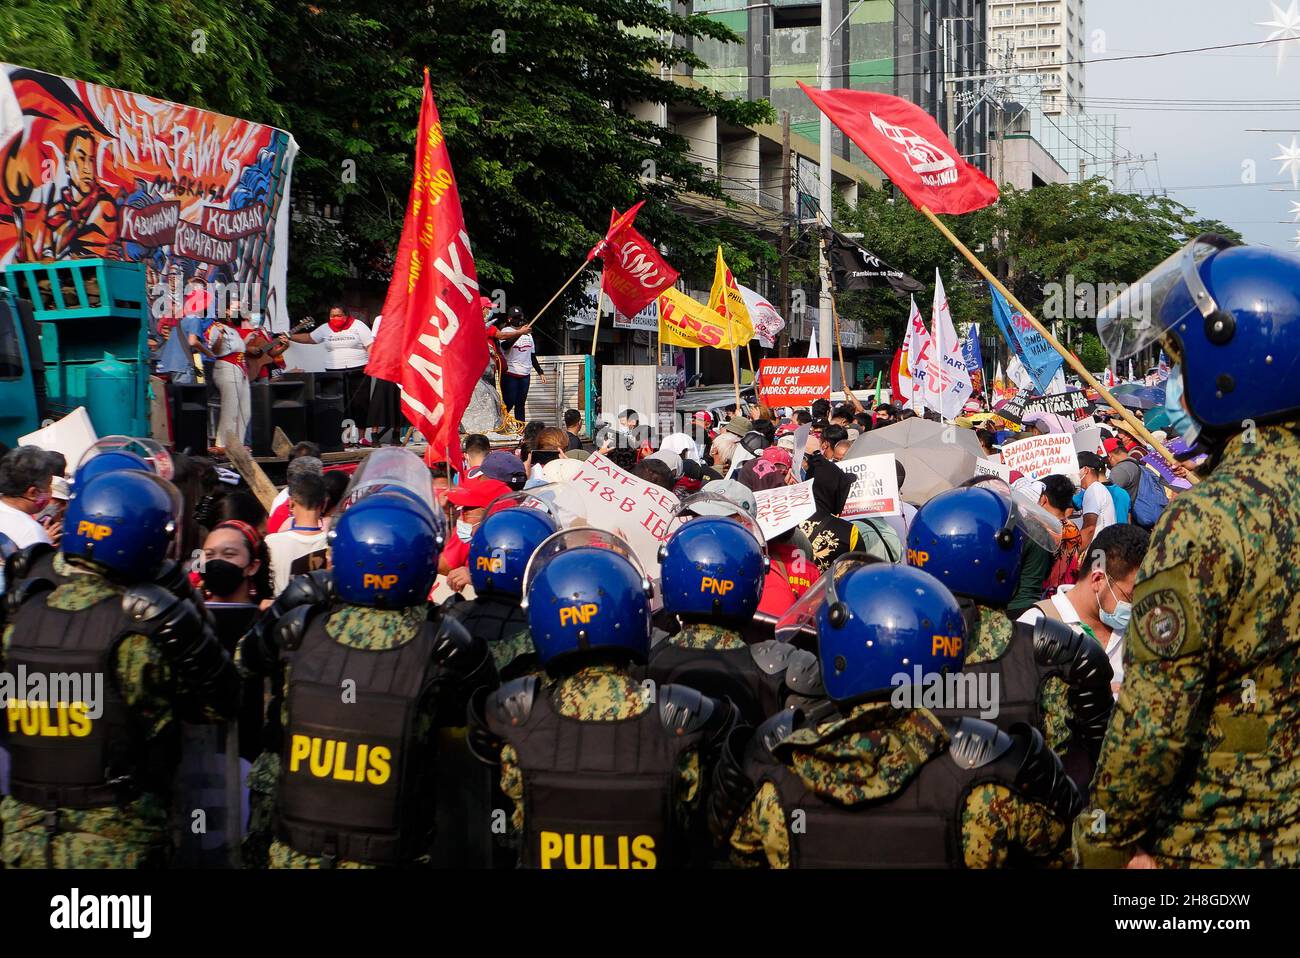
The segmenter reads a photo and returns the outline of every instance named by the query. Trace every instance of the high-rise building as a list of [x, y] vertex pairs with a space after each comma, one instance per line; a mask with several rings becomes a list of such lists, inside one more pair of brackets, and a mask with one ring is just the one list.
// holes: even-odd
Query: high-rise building
[[1049, 116], [1082, 113], [1085, 82], [1084, 0], [988, 0], [988, 42], [990, 59], [996, 62], [1009, 54], [1006, 63], [1025, 73], [1037, 75], [1042, 111]]

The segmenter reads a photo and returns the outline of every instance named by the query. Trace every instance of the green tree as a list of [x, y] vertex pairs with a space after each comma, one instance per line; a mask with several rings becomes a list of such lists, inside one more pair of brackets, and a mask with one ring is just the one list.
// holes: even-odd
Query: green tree
[[1108, 353], [1097, 335], [1090, 333], [1085, 333], [1082, 338], [1082, 342], [1077, 354], [1084, 366], [1092, 373], [1099, 373], [1106, 369], [1110, 362]]

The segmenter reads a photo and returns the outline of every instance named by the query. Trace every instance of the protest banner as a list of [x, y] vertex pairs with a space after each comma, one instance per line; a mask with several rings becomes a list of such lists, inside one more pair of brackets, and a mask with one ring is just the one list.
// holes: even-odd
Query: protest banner
[[816, 510], [812, 489], [812, 479], [798, 484], [771, 489], [755, 491], [754, 496], [757, 506], [756, 519], [765, 537], [770, 540], [794, 527], [812, 516]]
[[[186, 105], [8, 64], [0, 64], [0, 265], [98, 257], [144, 263], [150, 313], [155, 319], [181, 309], [185, 283], [194, 280], [235, 285], [242, 307], [278, 331], [289, 328], [286, 292], [289, 219], [289, 182], [297, 145], [286, 131]], [[206, 297], [208, 316], [226, 306], [215, 297]]]
[[893, 516], [902, 515], [897, 480], [896, 460], [893, 452], [840, 461], [838, 465], [847, 474], [856, 479], [841, 516], [846, 519], [868, 516]]
[[831, 392], [831, 372], [829, 359], [814, 359], [790, 358], [786, 359], [765, 359], [760, 362], [758, 391], [762, 402], [769, 407], [790, 406], [799, 407], [811, 405], [817, 399], [829, 399]]
[[1076, 454], [1083, 452], [1091, 452], [1106, 457], [1102, 445], [1102, 433], [1099, 427], [1075, 431], [1073, 437]]
[[593, 453], [572, 476], [571, 482], [581, 491], [588, 525], [619, 535], [627, 542], [648, 574], [657, 578], [659, 573], [658, 546], [667, 538], [670, 518], [680, 502], [673, 493], [630, 474], [599, 453]]
[[1010, 468], [1003, 463], [992, 459], [981, 458], [976, 460], [976, 464], [975, 475], [987, 475], [999, 477], [1005, 481], [1010, 482]]
[[1019, 471], [1025, 475], [1036, 479], [1049, 474], [1060, 474], [1077, 478], [1078, 465], [1073, 436], [1069, 434], [1050, 434], [1024, 438], [1004, 445], [1001, 451], [1003, 462], [1009, 469]]
[[1032, 412], [1043, 412], [1056, 414], [1068, 419], [1080, 421], [1091, 417], [1091, 404], [1083, 390], [1074, 390], [1063, 393], [1030, 398], [1027, 394], [1023, 393], [1009, 400], [999, 411], [1000, 415], [1004, 414], [1019, 419]]

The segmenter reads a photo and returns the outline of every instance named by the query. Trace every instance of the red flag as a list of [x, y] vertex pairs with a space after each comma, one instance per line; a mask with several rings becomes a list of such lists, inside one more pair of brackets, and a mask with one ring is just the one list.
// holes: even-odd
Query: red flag
[[997, 201], [999, 192], [993, 181], [963, 159], [932, 117], [910, 102], [890, 95], [846, 89], [825, 91], [813, 89], [800, 82], [800, 86], [817, 107], [878, 165], [918, 209], [925, 206], [935, 213], [963, 214], [983, 208]]
[[449, 156], [426, 69], [415, 160], [415, 172], [393, 274], [382, 312], [383, 319], [367, 367], [368, 375], [397, 383], [401, 389], [401, 405], [406, 416], [428, 440], [430, 456], [447, 455], [453, 468], [464, 471], [458, 427], [475, 385], [490, 358], [474, 263]]
[[589, 254], [589, 259], [597, 254], [602, 258], [604, 290], [620, 313], [629, 317], [641, 311], [664, 290], [675, 283], [679, 274], [664, 260], [655, 247], [632, 226], [632, 222], [642, 203], [638, 203], [625, 213], [612, 212], [611, 225], [605, 237]]

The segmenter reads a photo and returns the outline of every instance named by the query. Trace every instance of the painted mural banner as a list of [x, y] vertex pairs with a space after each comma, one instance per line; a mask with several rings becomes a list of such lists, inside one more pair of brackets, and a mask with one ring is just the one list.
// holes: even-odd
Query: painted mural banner
[[148, 96], [0, 63], [0, 265], [92, 258], [144, 262], [154, 318], [170, 314], [192, 298], [198, 283], [217, 293], [206, 297], [208, 311], [215, 315], [228, 291], [248, 316], [260, 316], [275, 330], [287, 329], [286, 277], [289, 219], [289, 186], [297, 145], [290, 134], [279, 129]]

